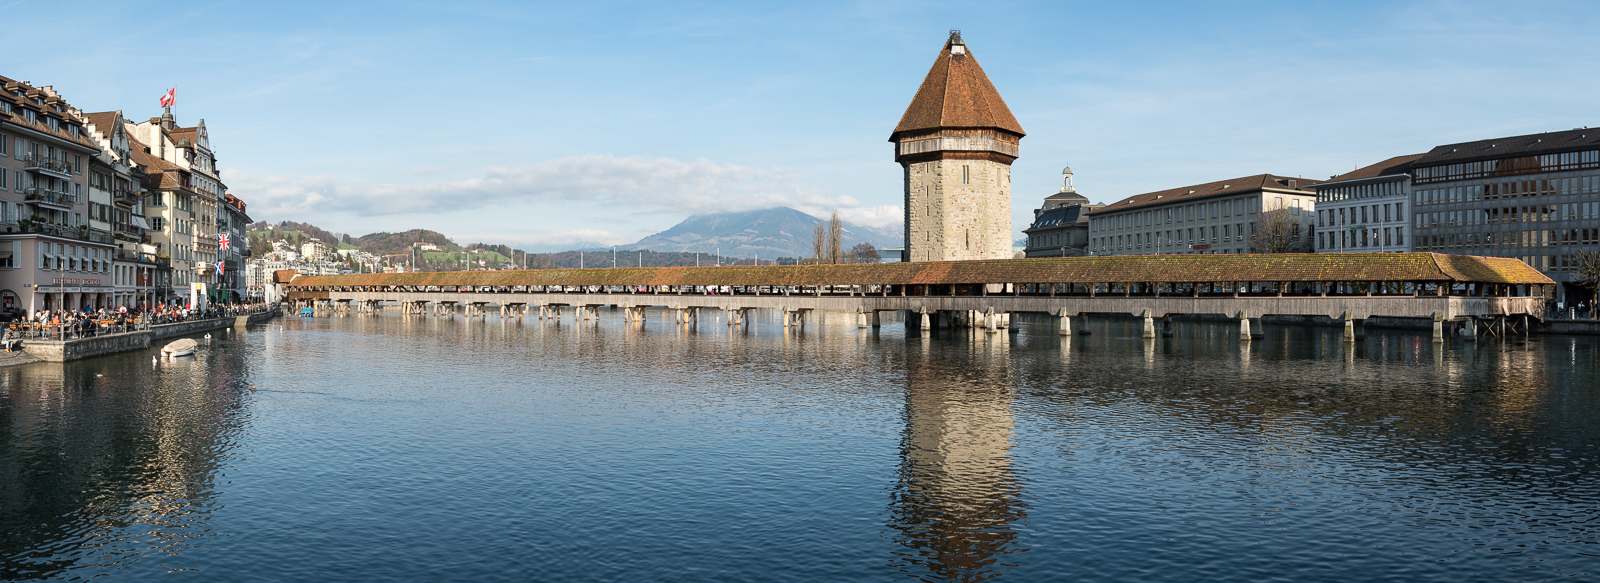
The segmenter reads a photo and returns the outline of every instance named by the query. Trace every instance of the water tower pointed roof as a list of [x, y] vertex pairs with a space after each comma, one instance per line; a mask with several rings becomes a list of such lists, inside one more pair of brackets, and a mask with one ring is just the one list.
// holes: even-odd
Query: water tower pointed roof
[[890, 138], [893, 142], [903, 133], [950, 128], [979, 129], [1001, 129], [1021, 136], [1026, 134], [956, 30], [952, 33]]

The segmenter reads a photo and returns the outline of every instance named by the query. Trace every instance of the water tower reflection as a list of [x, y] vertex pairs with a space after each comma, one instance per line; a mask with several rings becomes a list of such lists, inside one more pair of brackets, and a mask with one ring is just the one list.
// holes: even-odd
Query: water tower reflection
[[[892, 501], [894, 539], [903, 546], [890, 565], [915, 578], [936, 580], [981, 581], [997, 577], [1010, 563], [1004, 556], [1024, 550], [1014, 526], [1026, 518], [1026, 505], [1022, 499], [1020, 471], [1012, 467], [1011, 452], [1014, 428], [1007, 334], [989, 335], [979, 332], [954, 343], [924, 341], [909, 354], [905, 417], [906, 428], [901, 442], [902, 462]], [[970, 358], [941, 358], [943, 351], [971, 351]], [[943, 363], [960, 362], [969, 365], [956, 370]]]

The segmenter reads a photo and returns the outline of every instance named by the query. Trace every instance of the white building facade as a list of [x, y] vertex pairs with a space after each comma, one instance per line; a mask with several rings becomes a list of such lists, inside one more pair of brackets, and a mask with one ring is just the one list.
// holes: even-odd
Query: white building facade
[[1316, 193], [1308, 188], [1305, 180], [1264, 174], [1136, 195], [1098, 209], [1089, 214], [1090, 255], [1209, 254], [1239, 254], [1252, 252], [1252, 238], [1260, 229], [1259, 222], [1264, 211], [1285, 209], [1292, 221], [1296, 241], [1307, 241], [1313, 232]]
[[1408, 165], [1422, 155], [1399, 156], [1336, 177], [1313, 186], [1317, 193], [1315, 252], [1324, 253], [1406, 252], [1413, 250], [1408, 234], [1411, 182]]

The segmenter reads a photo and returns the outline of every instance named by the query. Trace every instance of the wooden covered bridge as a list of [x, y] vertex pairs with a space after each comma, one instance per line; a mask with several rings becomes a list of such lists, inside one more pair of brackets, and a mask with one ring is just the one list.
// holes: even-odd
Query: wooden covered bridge
[[453, 313], [459, 305], [468, 316], [484, 316], [492, 305], [505, 317], [559, 317], [563, 308], [575, 310], [575, 318], [593, 317], [600, 306], [617, 306], [629, 320], [643, 322], [648, 306], [671, 310], [675, 322], [695, 323], [702, 308], [730, 311], [729, 324], [743, 322], [751, 309], [780, 311], [784, 325], [803, 325], [806, 312], [815, 310], [855, 312], [862, 326], [877, 325], [879, 312], [904, 311], [909, 326], [1007, 327], [1011, 314], [1033, 312], [1060, 318], [1061, 333], [1071, 334], [1073, 317], [1088, 314], [1128, 314], [1145, 318], [1145, 335], [1154, 336], [1158, 319], [1169, 331], [1171, 315], [1213, 314], [1240, 319], [1241, 338], [1259, 337], [1262, 315], [1326, 316], [1344, 321], [1350, 339], [1371, 316], [1433, 320], [1436, 340], [1452, 330], [1503, 331], [1542, 316], [1550, 279], [1517, 259], [1420, 253], [1360, 254], [1174, 255], [830, 265], [564, 269], [301, 276], [287, 277], [283, 300], [326, 313], [373, 313], [394, 304], [405, 314]]

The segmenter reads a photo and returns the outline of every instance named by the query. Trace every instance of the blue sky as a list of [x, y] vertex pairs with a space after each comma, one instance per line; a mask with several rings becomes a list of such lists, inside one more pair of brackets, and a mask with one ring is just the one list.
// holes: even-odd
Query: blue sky
[[784, 205], [880, 226], [900, 223], [901, 173], [886, 139], [952, 28], [958, 28], [1027, 132], [1013, 172], [1013, 226], [1020, 231], [1041, 199], [1058, 189], [1060, 168], [1071, 161], [1080, 191], [1102, 203], [1153, 190], [1267, 172], [1316, 178], [1446, 143], [1599, 124], [1600, 2], [1173, 2], [553, 3], [497, 2], [139, 3], [24, 0], [2, 7], [9, 50], [0, 74], [54, 87], [87, 112], [120, 109], [135, 120], [159, 114], [158, 97], [176, 84], [180, 124], [205, 118], [230, 191], [249, 201], [254, 219], [306, 221], [351, 234], [423, 227], [456, 237], [544, 249], [629, 243], [697, 213]]

